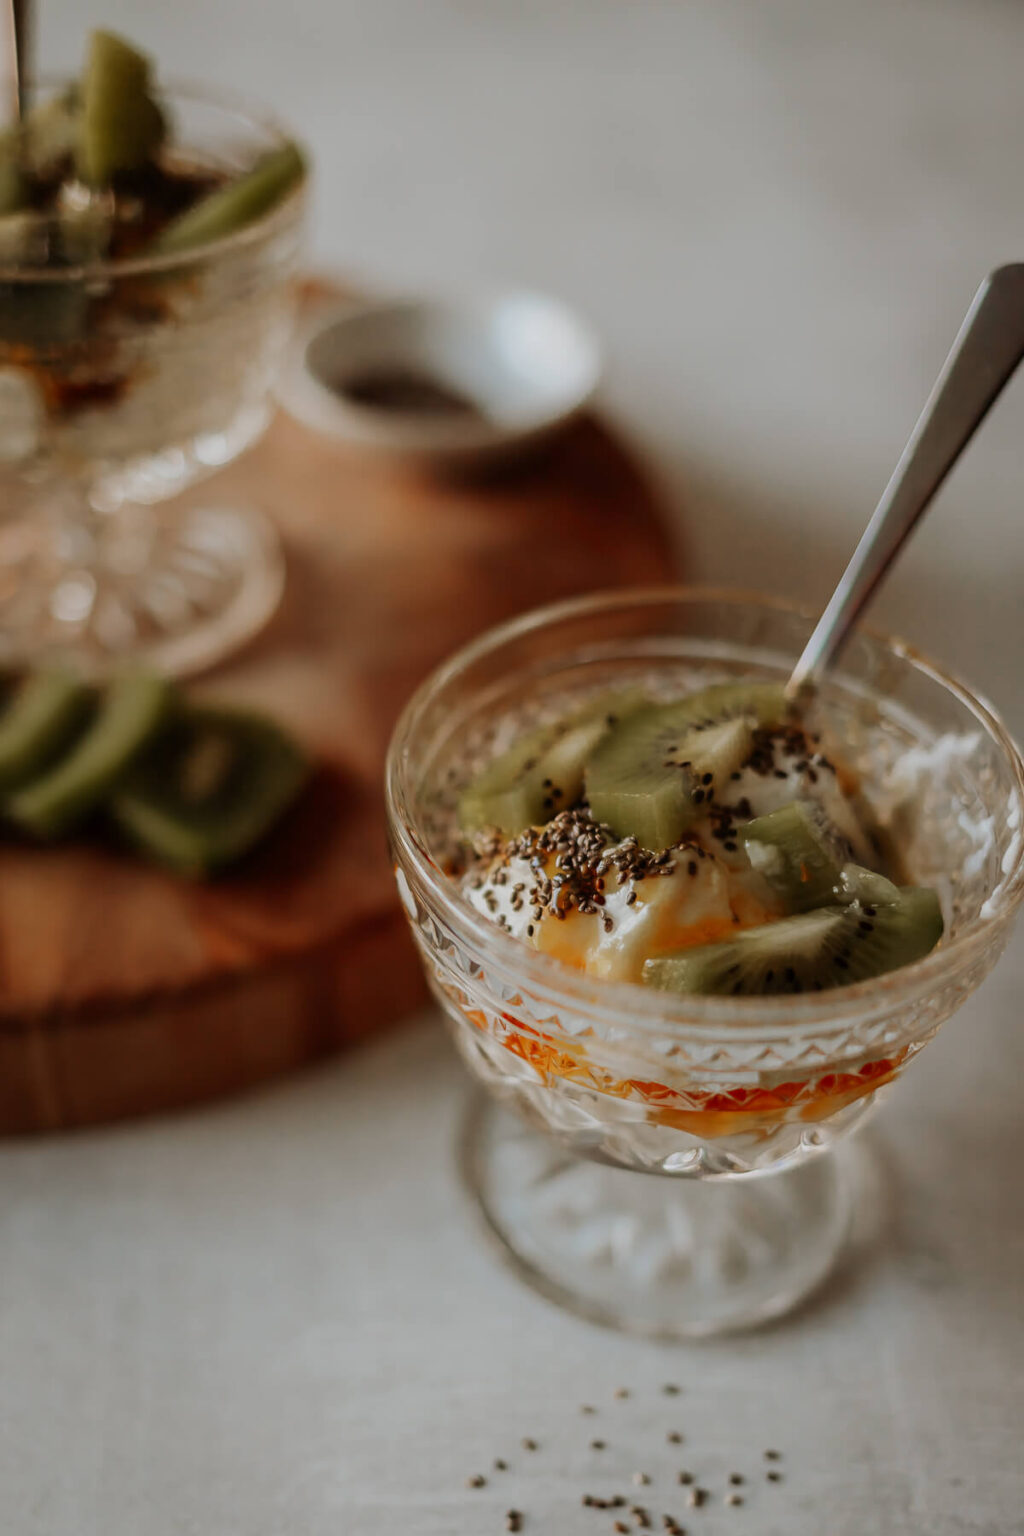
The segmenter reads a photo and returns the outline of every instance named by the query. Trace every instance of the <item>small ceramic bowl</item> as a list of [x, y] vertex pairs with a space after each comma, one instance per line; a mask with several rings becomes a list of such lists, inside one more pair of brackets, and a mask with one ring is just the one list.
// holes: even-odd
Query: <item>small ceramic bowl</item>
[[529, 292], [508, 292], [489, 298], [470, 300], [412, 299], [343, 306], [313, 320], [300, 337], [280, 396], [287, 411], [316, 430], [354, 444], [400, 456], [453, 463], [503, 456], [536, 442], [571, 420], [592, 397], [600, 377], [600, 355], [595, 337], [569, 309], [552, 298]]

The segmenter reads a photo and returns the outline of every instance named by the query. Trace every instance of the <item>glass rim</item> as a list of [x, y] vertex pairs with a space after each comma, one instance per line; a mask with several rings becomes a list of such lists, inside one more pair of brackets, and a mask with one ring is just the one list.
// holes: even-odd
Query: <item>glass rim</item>
[[[104, 283], [127, 277], [164, 273], [210, 261], [258, 242], [278, 223], [286, 224], [285, 215], [300, 206], [310, 182], [308, 158], [301, 144], [304, 162], [301, 177], [285, 196], [262, 215], [233, 232], [182, 251], [120, 258], [58, 267], [47, 265], [0, 265], [0, 283], [62, 286], [73, 283]], [[175, 99], [223, 109], [251, 127], [265, 131], [281, 147], [289, 142], [300, 143], [280, 119], [241, 93], [217, 90], [187, 81], [173, 79], [157, 88], [155, 95], [173, 104]], [[29, 78], [29, 86], [60, 89], [78, 79], [75, 75], [45, 72]]]
[[[703, 602], [757, 607], [814, 622], [819, 615], [798, 602], [750, 590], [718, 586], [663, 585], [598, 592], [532, 609], [483, 632], [436, 667], [409, 699], [393, 731], [385, 764], [385, 797], [389, 826], [399, 849], [449, 920], [476, 950], [486, 950], [505, 980], [521, 990], [535, 992], [568, 1011], [585, 1012], [680, 1036], [735, 1040], [736, 1034], [768, 1039], [847, 1028], [851, 1015], [892, 1014], [918, 997], [934, 991], [984, 949], [994, 931], [1007, 923], [1024, 895], [1024, 837], [1019, 837], [1012, 865], [985, 906], [991, 908], [922, 959], [884, 975], [819, 993], [740, 997], [674, 995], [631, 982], [615, 982], [577, 972], [553, 956], [536, 951], [485, 918], [464, 896], [456, 883], [440, 872], [401, 809], [407, 780], [402, 757], [434, 695], [476, 661], [512, 641], [560, 621], [623, 608], [651, 607], [668, 602], [694, 605]], [[1024, 810], [1024, 758], [995, 708], [953, 674], [904, 640], [865, 625], [854, 632], [882, 646], [954, 696], [1001, 748], [1012, 769], [1018, 801]]]

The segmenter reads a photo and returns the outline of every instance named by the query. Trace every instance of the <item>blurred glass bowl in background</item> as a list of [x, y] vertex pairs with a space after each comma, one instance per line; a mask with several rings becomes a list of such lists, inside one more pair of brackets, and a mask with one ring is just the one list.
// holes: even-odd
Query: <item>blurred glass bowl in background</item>
[[[278, 604], [284, 565], [273, 530], [255, 509], [156, 508], [191, 482], [228, 464], [261, 434], [270, 416], [272, 386], [291, 331], [306, 191], [303, 179], [271, 210], [230, 235], [184, 252], [59, 267], [0, 263], [0, 662], [17, 664], [72, 650], [78, 661], [100, 671], [120, 657], [142, 658], [175, 673], [207, 666], [258, 629]], [[173, 123], [173, 153], [183, 164], [237, 174], [290, 141], [278, 124], [214, 94], [184, 88], [162, 94]], [[44, 79], [42, 88], [60, 90], [69, 82]]]

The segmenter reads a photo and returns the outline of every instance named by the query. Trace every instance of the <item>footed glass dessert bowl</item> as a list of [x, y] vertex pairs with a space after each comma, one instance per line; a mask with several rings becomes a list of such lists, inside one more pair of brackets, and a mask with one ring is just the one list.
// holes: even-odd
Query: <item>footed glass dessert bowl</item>
[[[485, 768], [517, 739], [610, 689], [671, 698], [712, 685], [782, 684], [814, 625], [811, 618], [783, 604], [748, 595], [671, 589], [600, 596], [541, 610], [485, 635], [438, 670], [412, 699], [395, 731], [387, 767], [387, 800], [396, 878], [430, 983], [469, 1068], [488, 1092], [474, 1104], [463, 1142], [464, 1172], [491, 1229], [525, 1278], [550, 1298], [598, 1322], [657, 1337], [694, 1337], [747, 1326], [787, 1312], [827, 1274], [842, 1249], [851, 1209], [850, 1177], [836, 1144], [865, 1119], [880, 1089], [892, 1082], [997, 962], [1024, 889], [1024, 762], [997, 716], [963, 686], [898, 641], [858, 634], [819, 702], [831, 741], [841, 744], [841, 781], [859, 785], [871, 810], [876, 845], [888, 847], [935, 913], [926, 940], [883, 973], [848, 984], [834, 971], [823, 989], [764, 996], [679, 992], [615, 978], [618, 959], [598, 974], [570, 954], [511, 931], [520, 897], [466, 878], [464, 819]], [[860, 908], [862, 939], [873, 945], [871, 905]], [[612, 932], [611, 894], [592, 919]], [[647, 878], [640, 903], [673, 882]], [[804, 759], [795, 766], [816, 781], [817, 770]]]
[[[0, 529], [0, 663], [21, 665], [72, 651], [77, 664], [101, 673], [126, 655], [180, 673], [208, 665], [257, 631], [278, 603], [285, 569], [274, 531], [257, 508], [159, 506], [192, 482], [228, 464], [260, 434], [270, 418], [272, 384], [291, 328], [306, 179], [298, 152], [275, 122], [209, 93], [171, 89], [144, 101], [167, 133], [161, 161], [116, 173], [103, 187], [89, 186], [62, 139], [61, 111], [81, 111], [82, 81], [39, 81], [36, 160], [48, 151], [72, 169], [43, 212], [38, 184], [3, 204], [8, 181], [22, 175], [13, 161], [0, 159], [0, 484], [5, 507]], [[207, 202], [154, 236], [154, 214], [202, 195]], [[143, 62], [116, 43], [119, 61]]]

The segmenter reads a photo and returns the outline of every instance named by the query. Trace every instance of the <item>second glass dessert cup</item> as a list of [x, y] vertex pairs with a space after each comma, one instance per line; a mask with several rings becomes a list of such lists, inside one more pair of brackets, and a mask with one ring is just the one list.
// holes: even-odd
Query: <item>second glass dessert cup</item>
[[[231, 234], [178, 254], [146, 254], [63, 267], [0, 262], [0, 665], [20, 664], [67, 652], [98, 672], [125, 655], [183, 674], [209, 665], [257, 631], [277, 605], [284, 581], [283, 559], [274, 530], [253, 507], [159, 505], [194, 481], [228, 464], [258, 437], [270, 418], [272, 385], [292, 326], [306, 187], [300, 180], [273, 208]], [[189, 169], [236, 176], [290, 141], [274, 122], [213, 94], [181, 88], [161, 96], [174, 125], [174, 160]], [[66, 80], [41, 80], [42, 91], [64, 89]]]
[[947, 930], [939, 948], [914, 965], [849, 987], [785, 997], [681, 997], [586, 976], [512, 938], [473, 909], [450, 876], [453, 793], [488, 757], [501, 722], [556, 713], [580, 690], [669, 676], [689, 687], [722, 680], [784, 680], [814, 625], [810, 617], [762, 598], [678, 589], [599, 596], [533, 613], [486, 635], [436, 672], [410, 703], [395, 732], [386, 773], [390, 829], [399, 889], [432, 986], [464, 1058], [489, 1094], [474, 1105], [462, 1146], [465, 1175], [493, 1231], [523, 1276], [549, 1297], [596, 1321], [659, 1337], [695, 1337], [747, 1326], [787, 1312], [827, 1274], [843, 1247], [850, 1210], [849, 1178], [835, 1144], [864, 1119], [873, 1101], [985, 977], [1003, 949], [1024, 887], [1024, 762], [996, 715], [965, 688], [898, 642], [860, 634], [829, 685], [828, 714], [844, 744], [844, 762], [861, 777], [913, 879], [940, 891]]

